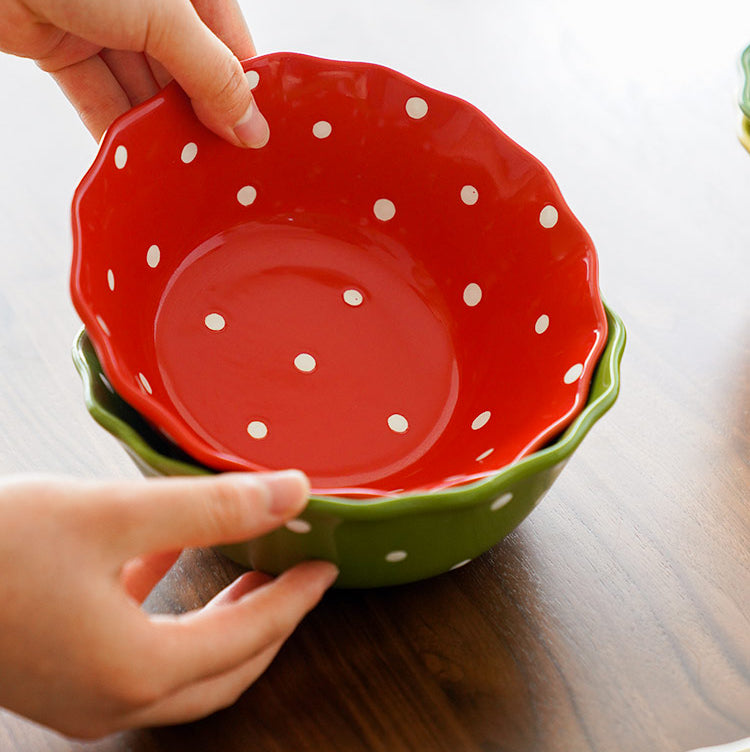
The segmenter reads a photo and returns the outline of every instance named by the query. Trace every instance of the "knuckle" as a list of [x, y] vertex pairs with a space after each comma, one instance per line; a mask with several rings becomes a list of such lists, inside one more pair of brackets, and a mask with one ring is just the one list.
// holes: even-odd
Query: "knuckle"
[[251, 96], [249, 87], [243, 73], [242, 68], [238, 60], [231, 55], [222, 60], [221, 67], [217, 72], [215, 78], [220, 84], [211, 97], [213, 105], [220, 111], [226, 112], [228, 117], [235, 121], [240, 119], [244, 114], [250, 102]]

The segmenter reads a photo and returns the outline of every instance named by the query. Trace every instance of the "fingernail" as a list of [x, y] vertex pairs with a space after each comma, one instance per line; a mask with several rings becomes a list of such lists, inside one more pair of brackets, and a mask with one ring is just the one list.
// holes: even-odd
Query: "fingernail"
[[264, 475], [261, 480], [268, 489], [270, 494], [269, 509], [272, 514], [285, 517], [290, 511], [298, 512], [302, 510], [306, 504], [310, 490], [310, 485], [306, 476], [298, 470], [288, 470]]
[[338, 577], [340, 572], [337, 566], [330, 562], [321, 562], [321, 564], [325, 564], [325, 567], [321, 567], [323, 571], [323, 578], [326, 588], [330, 587], [334, 584]]
[[243, 117], [237, 123], [234, 128], [234, 133], [242, 144], [251, 148], [261, 148], [268, 143], [270, 136], [270, 130], [267, 122], [258, 109], [254, 101], [251, 102]]

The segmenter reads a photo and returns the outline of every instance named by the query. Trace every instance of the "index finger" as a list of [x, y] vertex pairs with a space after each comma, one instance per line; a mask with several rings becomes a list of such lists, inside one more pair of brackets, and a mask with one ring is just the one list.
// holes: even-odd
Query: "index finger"
[[[237, 542], [262, 535], [280, 526], [285, 521], [299, 514], [307, 504], [309, 485], [307, 478], [297, 470], [273, 473], [234, 473], [186, 478], [165, 478], [114, 484], [96, 485], [91, 491], [97, 503], [91, 513], [104, 516], [105, 528], [109, 531], [110, 549], [117, 566], [135, 556], [190, 547], [200, 547]], [[102, 497], [108, 499], [106, 504], [101, 504]]]

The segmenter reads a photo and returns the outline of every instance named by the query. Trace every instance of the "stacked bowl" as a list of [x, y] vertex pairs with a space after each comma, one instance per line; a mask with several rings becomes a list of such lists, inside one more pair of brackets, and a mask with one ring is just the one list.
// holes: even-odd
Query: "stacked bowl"
[[298, 467], [310, 476], [314, 493], [302, 517], [261, 538], [221, 550], [243, 564], [274, 574], [306, 558], [325, 558], [340, 566], [340, 587], [371, 587], [419, 580], [463, 565], [495, 544], [529, 515], [590, 428], [616, 400], [625, 334], [621, 320], [600, 300], [595, 246], [565, 203], [550, 173], [473, 106], [382, 67], [278, 52], [243, 63], [272, 132], [262, 149], [241, 151], [223, 142], [198, 123], [185, 96], [174, 84], [112, 125], [73, 200], [72, 298], [85, 326], [73, 348], [89, 412], [123, 444], [145, 475], [169, 475]]

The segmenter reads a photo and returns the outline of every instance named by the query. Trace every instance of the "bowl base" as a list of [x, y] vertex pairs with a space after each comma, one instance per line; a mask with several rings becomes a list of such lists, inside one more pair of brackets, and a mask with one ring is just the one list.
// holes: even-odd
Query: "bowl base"
[[213, 237], [188, 254], [166, 285], [155, 323], [155, 345], [163, 384], [181, 417], [232, 466], [251, 469], [297, 467], [307, 472], [316, 489], [350, 489], [365, 485], [381, 493], [399, 491], [399, 473], [420, 460], [443, 434], [457, 402], [459, 373], [453, 342], [436, 284], [393, 239], [362, 234], [344, 238], [295, 224], [293, 217], [282, 223], [249, 223]]

